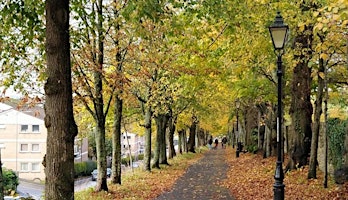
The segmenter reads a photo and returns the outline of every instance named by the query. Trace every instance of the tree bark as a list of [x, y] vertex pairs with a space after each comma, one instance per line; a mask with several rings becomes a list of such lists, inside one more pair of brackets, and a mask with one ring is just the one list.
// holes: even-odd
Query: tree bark
[[166, 136], [166, 132], [169, 119], [169, 116], [165, 114], [161, 114], [160, 117], [161, 118], [159, 124], [157, 124], [157, 119], [156, 121], [157, 127], [157, 131], [160, 131], [160, 134], [156, 136], [160, 136], [160, 145], [159, 143], [160, 151], [159, 162], [160, 164], [164, 164], [168, 165], [169, 164], [167, 160], [167, 153]]
[[183, 129], [182, 129], [178, 131], [178, 143], [179, 153], [181, 154], [183, 153], [184, 139], [184, 134], [185, 130]]
[[122, 112], [123, 102], [121, 98], [120, 99], [120, 94], [116, 94], [115, 97], [114, 118], [114, 123], [112, 143], [112, 171], [111, 182], [114, 184], [121, 184], [121, 130]]
[[174, 135], [176, 127], [176, 117], [172, 117], [174, 116], [170, 117], [168, 124], [169, 131], [168, 136], [168, 143], [169, 149], [168, 147], [169, 152], [168, 153], [168, 158], [170, 159], [177, 155], [176, 154], [174, 146]]
[[321, 125], [320, 119], [322, 112], [322, 105], [324, 93], [324, 81], [323, 76], [325, 69], [324, 63], [323, 59], [319, 59], [319, 67], [318, 74], [317, 79], [318, 77], [317, 98], [315, 104], [314, 123], [312, 139], [311, 144], [311, 148], [309, 164], [308, 179], [315, 178], [316, 180], [317, 176], [316, 170], [318, 161], [317, 163], [318, 144], [320, 128], [320, 123]]
[[196, 116], [192, 116], [192, 120], [190, 128], [189, 136], [188, 147], [188, 151], [191, 152], [195, 153], [195, 140], [196, 134], [197, 122], [197, 118]]
[[46, 155], [43, 162], [45, 169], [46, 178], [45, 185], [45, 199], [50, 200], [70, 200], [74, 199], [74, 139], [77, 134], [77, 127], [74, 120], [73, 112], [72, 89], [71, 72], [70, 49], [69, 22], [69, 0], [64, 0], [60, 1], [46, 0], [46, 39], [47, 67], [46, 71], [47, 79], [44, 87], [46, 96], [45, 107], [45, 125], [47, 129], [47, 142]]
[[108, 191], [107, 182], [107, 178], [106, 174], [107, 164], [105, 142], [105, 119], [106, 115], [103, 110], [104, 109], [103, 96], [103, 76], [102, 71], [103, 73], [104, 55], [104, 38], [103, 34], [104, 32], [102, 27], [104, 19], [103, 20], [102, 0], [98, 0], [97, 3], [98, 4], [97, 9], [97, 33], [98, 41], [97, 64], [98, 69], [94, 72], [95, 88], [95, 118], [97, 126], [96, 138], [97, 160], [97, 166], [98, 174], [96, 186], [94, 191]]
[[198, 146], [204, 146], [205, 144], [206, 139], [205, 137], [205, 133], [204, 129], [200, 128], [199, 128], [197, 132], [197, 140], [198, 140], [197, 142]]
[[151, 124], [152, 114], [151, 109], [150, 107], [146, 107], [145, 110], [145, 144], [144, 161], [144, 170], [147, 171], [151, 171], [151, 134], [152, 136]]
[[[122, 95], [124, 89], [123, 84], [123, 72], [122, 68], [123, 66], [123, 62], [121, 52], [119, 46], [119, 41], [117, 38], [114, 43], [114, 44], [117, 49], [116, 53], [115, 58], [117, 65], [116, 74], [116, 78], [114, 88], [116, 88], [116, 92], [114, 94], [115, 97], [114, 114], [113, 135], [112, 140], [112, 167], [111, 182], [114, 184], [121, 184], [121, 129], [123, 102], [121, 95]], [[119, 31], [121, 26], [117, 23], [115, 26], [115, 30]], [[117, 15], [117, 13], [114, 14]]]
[[309, 60], [311, 57], [311, 49], [310, 49], [312, 38], [312, 34], [308, 34], [308, 32], [312, 33], [312, 26], [306, 26], [305, 31], [299, 34], [295, 39], [295, 45], [299, 52], [303, 52], [298, 55], [295, 55], [295, 59], [299, 63], [295, 67], [293, 71], [293, 78], [291, 92], [291, 102], [290, 113], [292, 121], [292, 125], [293, 131], [292, 136], [292, 141], [290, 145], [290, 150], [289, 155], [290, 159], [287, 165], [287, 170], [295, 169], [303, 166], [308, 164], [307, 160], [310, 152], [310, 143], [312, 136], [312, 127], [311, 129], [312, 120], [311, 118], [313, 113], [312, 106], [310, 99], [311, 91], [311, 69], [308, 65]]

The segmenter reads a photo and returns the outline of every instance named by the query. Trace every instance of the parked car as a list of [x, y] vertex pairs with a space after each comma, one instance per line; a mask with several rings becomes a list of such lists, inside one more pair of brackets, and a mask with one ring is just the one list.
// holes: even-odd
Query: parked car
[[[92, 181], [96, 181], [97, 179], [98, 174], [98, 170], [96, 169], [95, 168], [91, 174], [92, 174]], [[107, 178], [110, 178], [111, 176], [111, 172], [112, 172], [111, 168], [107, 168]]]

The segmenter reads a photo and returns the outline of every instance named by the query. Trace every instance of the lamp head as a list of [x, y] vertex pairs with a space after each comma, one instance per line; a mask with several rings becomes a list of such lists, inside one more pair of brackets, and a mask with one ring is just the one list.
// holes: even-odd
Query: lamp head
[[289, 28], [287, 24], [284, 24], [284, 22], [282, 16], [281, 17], [279, 10], [272, 25], [269, 26], [269, 30], [271, 35], [272, 40], [275, 50], [280, 50], [284, 49], [285, 43], [286, 42]]

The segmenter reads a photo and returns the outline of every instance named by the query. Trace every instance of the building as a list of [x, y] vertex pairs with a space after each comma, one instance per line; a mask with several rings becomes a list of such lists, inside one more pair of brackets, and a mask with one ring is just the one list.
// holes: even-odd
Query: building
[[9, 104], [0, 103], [0, 143], [3, 147], [1, 150], [1, 159], [3, 166], [8, 169], [11, 169], [18, 174], [19, 178], [31, 180], [45, 180], [44, 168], [41, 163], [46, 152], [46, 143], [47, 131], [44, 124], [44, 115], [43, 108], [28, 109], [24, 108], [21, 110]]
[[137, 158], [139, 154], [143, 154], [144, 152], [144, 137], [133, 133], [124, 132], [121, 136], [121, 148], [122, 156], [125, 157], [129, 156], [129, 154], [130, 154], [136, 158]]
[[[44, 181], [45, 177], [44, 168], [42, 164], [43, 158], [46, 153], [46, 148], [47, 130], [44, 124], [44, 110], [42, 106], [28, 107], [23, 106], [19, 108], [17, 104], [7, 103], [0, 103], [0, 137], [1, 157], [2, 167], [15, 171], [20, 179], [40, 181]], [[79, 162], [88, 160], [88, 144], [87, 139], [76, 139], [74, 150], [75, 162]]]
[[74, 158], [75, 158], [74, 162], [83, 162], [89, 160], [88, 153], [88, 139], [86, 138], [77, 138], [75, 139], [74, 152]]

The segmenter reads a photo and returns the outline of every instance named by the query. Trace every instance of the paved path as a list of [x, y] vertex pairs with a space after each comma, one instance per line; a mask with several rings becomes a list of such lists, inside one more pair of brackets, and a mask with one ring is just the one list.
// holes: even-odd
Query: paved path
[[190, 200], [194, 199], [201, 200], [234, 200], [234, 199], [229, 192], [228, 189], [218, 185], [218, 183], [226, 178], [226, 171], [228, 170], [228, 166], [224, 159], [224, 151], [219, 145], [219, 149], [206, 152], [205, 156], [196, 163], [189, 167], [186, 173], [181, 177], [177, 180], [172, 189], [172, 190], [159, 196], [156, 200]]

